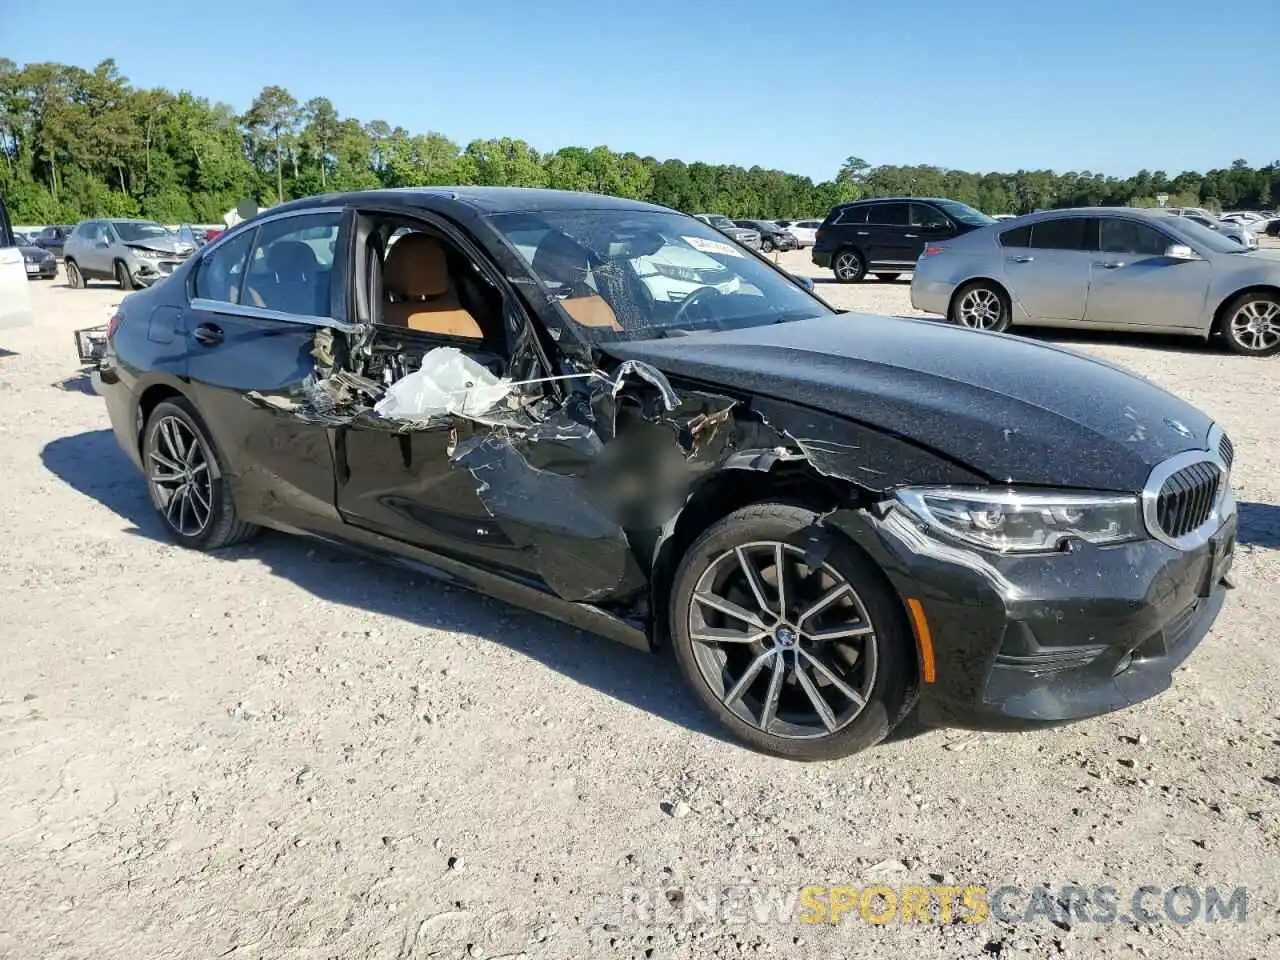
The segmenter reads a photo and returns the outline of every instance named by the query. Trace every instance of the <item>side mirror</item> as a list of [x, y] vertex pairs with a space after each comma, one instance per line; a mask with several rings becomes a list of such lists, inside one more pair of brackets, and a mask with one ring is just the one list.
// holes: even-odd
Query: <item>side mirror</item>
[[811, 293], [815, 290], [813, 279], [807, 276], [801, 276], [792, 274], [791, 276], [795, 281], [797, 283]]
[[109, 242], [105, 239], [100, 239], [96, 241], [95, 246], [99, 248], [106, 248], [110, 246]]
[[1201, 258], [1188, 245], [1182, 244], [1172, 244], [1165, 249], [1164, 256], [1169, 259], [1185, 261], [1197, 260]]

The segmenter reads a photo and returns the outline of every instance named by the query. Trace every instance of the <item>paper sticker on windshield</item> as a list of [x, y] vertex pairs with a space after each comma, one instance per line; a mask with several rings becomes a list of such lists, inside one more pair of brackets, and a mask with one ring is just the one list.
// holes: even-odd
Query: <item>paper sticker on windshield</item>
[[727, 255], [737, 257], [743, 257], [743, 253], [731, 244], [723, 241], [711, 240], [694, 236], [682, 236], [681, 238], [694, 249], [707, 254]]

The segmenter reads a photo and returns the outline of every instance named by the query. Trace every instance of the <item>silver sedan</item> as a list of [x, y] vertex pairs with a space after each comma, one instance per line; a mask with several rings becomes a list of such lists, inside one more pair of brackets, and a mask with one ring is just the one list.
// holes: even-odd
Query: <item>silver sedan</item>
[[1187, 218], [1134, 208], [1083, 208], [1036, 213], [928, 245], [917, 263], [911, 287], [911, 303], [918, 309], [943, 314], [957, 324], [997, 332], [1016, 324], [1189, 334], [1205, 339], [1219, 333], [1233, 352], [1259, 356], [1280, 352], [1280, 250], [1245, 249], [1240, 244]]

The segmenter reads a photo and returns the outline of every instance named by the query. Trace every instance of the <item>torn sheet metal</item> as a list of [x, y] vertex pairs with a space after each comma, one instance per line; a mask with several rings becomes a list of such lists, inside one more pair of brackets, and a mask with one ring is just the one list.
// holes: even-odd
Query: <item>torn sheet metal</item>
[[563, 599], [582, 603], [634, 592], [645, 586], [646, 579], [635, 559], [623, 528], [585, 495], [586, 487], [581, 478], [532, 466], [507, 431], [495, 431], [483, 436], [476, 436], [456, 447], [452, 461], [474, 475], [480, 500], [513, 543], [534, 557], [535, 565], [550, 588]]

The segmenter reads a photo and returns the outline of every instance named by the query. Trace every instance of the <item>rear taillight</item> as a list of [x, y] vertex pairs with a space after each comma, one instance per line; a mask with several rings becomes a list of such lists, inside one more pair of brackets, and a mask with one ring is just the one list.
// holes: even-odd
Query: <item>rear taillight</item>
[[107, 338], [112, 341], [121, 321], [121, 315], [118, 311], [109, 319], [107, 327]]

